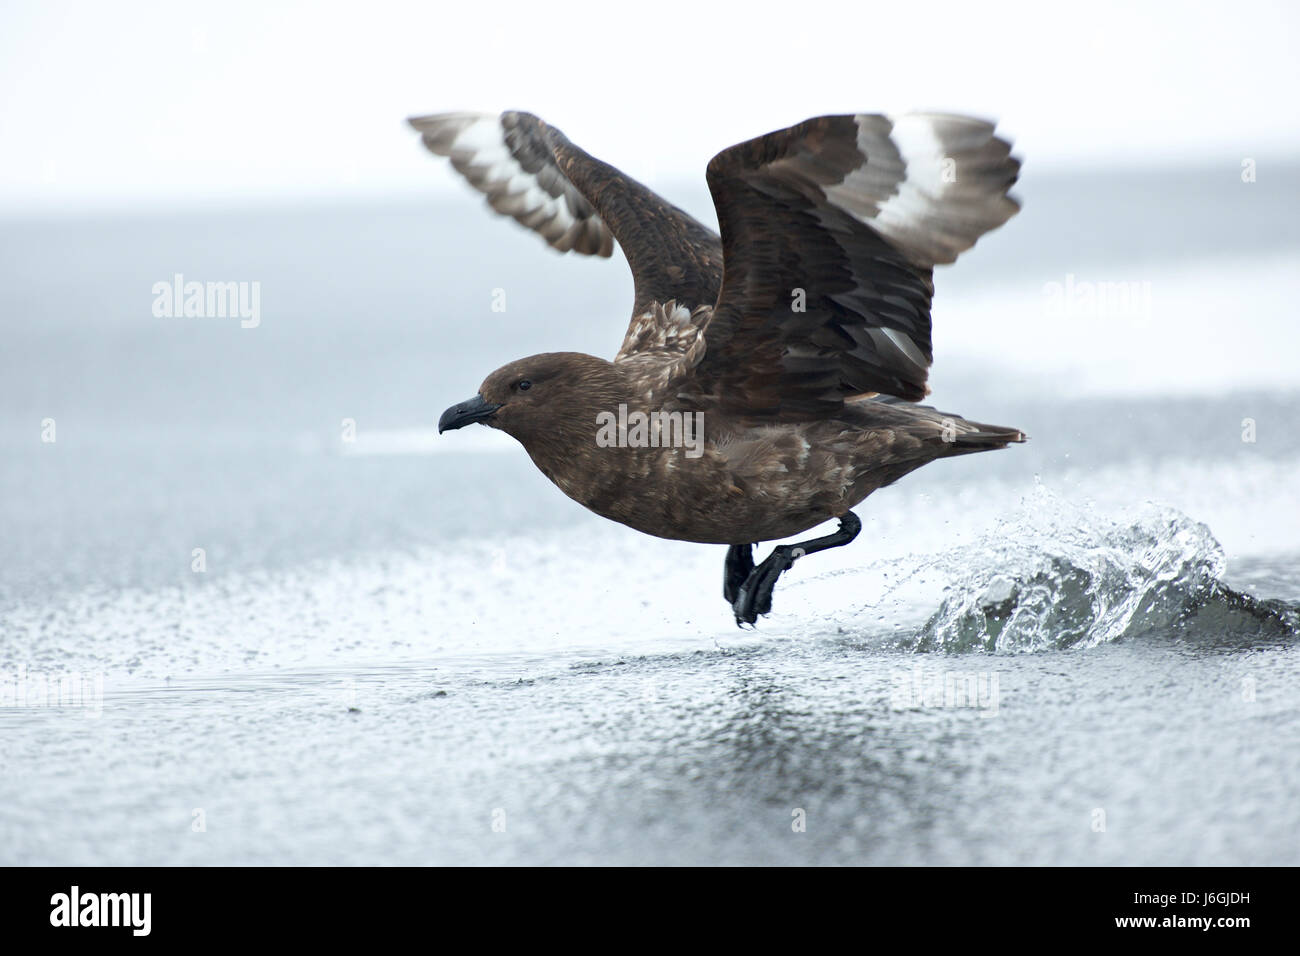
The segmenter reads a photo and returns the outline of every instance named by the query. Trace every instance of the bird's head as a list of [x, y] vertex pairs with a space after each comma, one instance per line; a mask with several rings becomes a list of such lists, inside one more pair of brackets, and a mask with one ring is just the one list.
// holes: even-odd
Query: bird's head
[[594, 441], [597, 413], [604, 410], [616, 410], [619, 402], [627, 401], [621, 377], [613, 363], [581, 353], [543, 353], [511, 362], [487, 376], [475, 397], [448, 408], [439, 418], [439, 433], [479, 423], [505, 431], [530, 450], [552, 444]]

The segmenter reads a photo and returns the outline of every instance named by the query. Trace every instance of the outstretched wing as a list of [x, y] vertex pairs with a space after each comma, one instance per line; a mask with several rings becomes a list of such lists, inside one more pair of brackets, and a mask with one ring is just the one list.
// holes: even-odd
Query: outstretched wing
[[725, 259], [725, 281], [705, 334], [704, 356], [677, 386], [688, 401], [758, 418], [796, 420], [834, 414], [846, 397], [874, 391], [914, 401], [924, 397], [931, 358], [932, 266], [951, 262], [986, 232], [1006, 222], [1020, 207], [1007, 193], [1018, 176], [1019, 163], [989, 122], [953, 115], [911, 114], [895, 118], [878, 115], [822, 116], [726, 149], [709, 162], [708, 180], [719, 216]]
[[550, 147], [540, 133], [538, 120], [526, 114], [488, 114], [461, 112], [410, 118], [408, 122], [421, 134], [423, 143], [431, 152], [449, 158], [454, 168], [478, 190], [486, 195], [489, 206], [541, 235], [555, 250], [608, 257], [612, 254], [614, 237], [588, 200], [560, 173]]
[[410, 122], [433, 153], [449, 157], [456, 170], [487, 197], [490, 207], [541, 234], [554, 249], [609, 257], [614, 240], [622, 247], [633, 274], [635, 290], [633, 320], [620, 359], [650, 348], [660, 348], [676, 333], [666, 327], [662, 336], [647, 328], [643, 317], [664, 313], [663, 305], [672, 302], [694, 314], [698, 306], [712, 306], [720, 291], [723, 259], [720, 240], [715, 233], [638, 182], [575, 146], [558, 130], [528, 112], [506, 112], [501, 114], [451, 113], [412, 118]]

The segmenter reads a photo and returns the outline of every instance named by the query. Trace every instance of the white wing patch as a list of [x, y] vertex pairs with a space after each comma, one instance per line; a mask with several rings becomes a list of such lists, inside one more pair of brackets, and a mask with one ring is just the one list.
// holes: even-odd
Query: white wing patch
[[451, 113], [412, 118], [409, 123], [422, 134], [423, 142], [430, 151], [449, 158], [456, 170], [486, 197], [491, 208], [541, 235], [555, 249], [605, 257], [612, 255], [613, 236], [585, 198], [562, 176], [544, 143], [528, 143], [543, 164], [535, 173], [527, 171], [508, 145], [500, 115], [477, 113]]
[[1009, 176], [1019, 164], [1008, 160], [1010, 145], [995, 136], [993, 124], [963, 116], [915, 113], [895, 116], [856, 115], [858, 149], [865, 161], [839, 183], [821, 187], [829, 202], [871, 226], [915, 261], [926, 266], [951, 263], [984, 233], [1008, 220], [1019, 208], [1006, 194]]
[[891, 119], [892, 127], [890, 138], [902, 161], [903, 178], [897, 185], [897, 192], [882, 203], [873, 225], [888, 238], [897, 237], [901, 239], [927, 222], [935, 207], [941, 206], [946, 188], [944, 170], [946, 165], [953, 169], [951, 157], [945, 157], [944, 147], [928, 118], [923, 116], [905, 116]]
[[[896, 116], [856, 115], [858, 150], [864, 161], [838, 183], [820, 187], [828, 202], [865, 223], [923, 267], [952, 262], [985, 232], [1010, 218], [1019, 207], [1005, 192], [1019, 165], [1009, 158], [1010, 145], [994, 136], [994, 125], [972, 118], [942, 114], [908, 114]], [[931, 364], [911, 337], [898, 329], [885, 327], [866, 331], [877, 350], [905, 359], [922, 375]], [[843, 293], [837, 300], [852, 302], [853, 293]]]

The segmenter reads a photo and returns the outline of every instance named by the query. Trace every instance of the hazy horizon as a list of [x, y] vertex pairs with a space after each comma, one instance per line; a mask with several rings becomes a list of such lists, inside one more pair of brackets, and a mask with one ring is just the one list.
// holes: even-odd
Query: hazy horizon
[[1300, 12], [1289, 4], [1255, 4], [1245, 16], [1224, 5], [1225, 17], [1167, 2], [1044, 9], [1021, 3], [872, 10], [872, 32], [834, 29], [855, 7], [841, 3], [805, 2], [796, 17], [746, 16], [669, 1], [635, 22], [635, 32], [600, 4], [572, 4], [559, 22], [553, 12], [513, 3], [498, 7], [497, 23], [485, 28], [478, 11], [378, 2], [363, 10], [293, 3], [196, 3], [182, 8], [147, 0], [104, 8], [83, 2], [47, 6], [17, 0], [0, 15], [0, 210], [355, 195], [448, 193], [457, 188], [455, 177], [423, 151], [404, 117], [437, 111], [527, 109], [560, 127], [584, 148], [654, 187], [701, 180], [708, 158], [731, 144], [818, 114], [947, 110], [991, 117], [1032, 168], [1063, 169], [1257, 164], [1262, 171], [1300, 158], [1300, 120], [1287, 98], [1300, 84], [1293, 48]]

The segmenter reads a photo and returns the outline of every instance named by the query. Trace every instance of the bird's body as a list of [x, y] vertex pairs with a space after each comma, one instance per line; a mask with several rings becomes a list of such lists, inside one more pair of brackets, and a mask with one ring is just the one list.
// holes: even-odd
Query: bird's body
[[[769, 611], [774, 582], [799, 556], [848, 542], [861, 526], [850, 510], [870, 494], [932, 460], [998, 448], [1024, 439], [1018, 429], [976, 423], [912, 403], [927, 394], [933, 264], [948, 262], [1019, 208], [1006, 194], [1020, 166], [987, 122], [945, 115], [821, 117], [725, 150], [709, 164], [709, 182], [719, 214], [721, 238], [641, 185], [585, 153], [531, 114], [445, 114], [411, 120], [430, 149], [449, 158], [495, 209], [539, 233], [557, 249], [607, 257], [618, 240], [635, 275], [635, 304], [623, 345], [613, 362], [577, 353], [546, 353], [509, 363], [490, 375], [475, 398], [444, 412], [439, 430], [481, 421], [518, 438], [541, 471], [566, 494], [596, 513], [656, 537], [729, 545], [725, 591], [741, 623]], [[752, 543], [798, 535], [832, 517], [842, 520], [839, 533], [779, 549], [756, 569], [750, 556]]]
[[[674, 411], [665, 416], [629, 383], [626, 388], [611, 391], [572, 418], [581, 427], [526, 446], [536, 466], [567, 495], [597, 514], [657, 537], [701, 543], [736, 545], [791, 537], [848, 511], [874, 491], [937, 458], [1000, 447], [1019, 435], [1014, 431], [976, 424], [923, 407], [869, 399], [848, 402], [834, 418], [788, 423], [737, 423], [701, 414], [702, 434], [695, 434], [685, 412]], [[595, 439], [599, 414], [622, 407], [625, 422], [647, 422], [639, 439], [634, 425], [627, 429], [629, 441], [599, 445]], [[667, 440], [685, 432], [690, 444]]]

